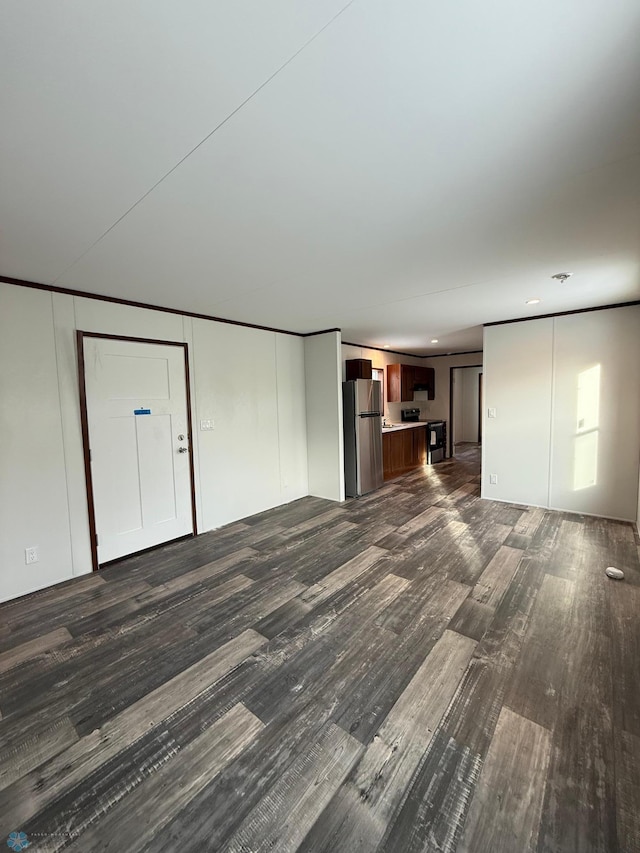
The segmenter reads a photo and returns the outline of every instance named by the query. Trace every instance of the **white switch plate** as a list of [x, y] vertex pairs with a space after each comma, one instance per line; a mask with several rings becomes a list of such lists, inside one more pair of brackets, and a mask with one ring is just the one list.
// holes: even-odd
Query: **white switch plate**
[[38, 553], [38, 548], [39, 547], [35, 546], [25, 548], [25, 564], [29, 565], [38, 562], [39, 558]]
[[488, 418], [496, 418], [496, 408], [488, 408]]
[[498, 475], [496, 474], [490, 474], [489, 477], [489, 483], [492, 485], [496, 485], [498, 482]]
[[206, 419], [204, 420], [200, 420], [200, 430], [205, 431], [214, 430], [214, 423], [215, 423], [213, 419]]

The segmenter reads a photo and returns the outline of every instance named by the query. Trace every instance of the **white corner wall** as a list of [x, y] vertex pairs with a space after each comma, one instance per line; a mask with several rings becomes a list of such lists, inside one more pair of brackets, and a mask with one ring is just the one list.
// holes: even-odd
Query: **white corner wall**
[[304, 339], [284, 334], [275, 334], [276, 356], [276, 372], [278, 411], [278, 445], [280, 469], [280, 503], [285, 503], [309, 495], [307, 441], [306, 388]]
[[[483, 452], [482, 497], [633, 521], [638, 514], [638, 449], [640, 445], [640, 306], [625, 307], [485, 328]], [[489, 407], [496, 407], [496, 419], [486, 418]], [[495, 472], [499, 482], [492, 486], [488, 479]]]
[[[198, 532], [202, 532], [308, 494], [304, 343], [303, 338], [162, 312], [0, 283], [0, 413], [3, 440], [0, 449], [0, 602], [91, 571], [91, 560], [78, 391], [75, 330], [188, 342], [189, 349]], [[39, 562], [26, 567], [23, 549], [38, 545]], [[214, 431], [200, 432], [200, 419], [215, 419]]]
[[[59, 386], [57, 372], [52, 303], [50, 293], [0, 285], [0, 420], [2, 440], [0, 444], [0, 601], [64, 580], [72, 575], [72, 562]], [[39, 562], [26, 566], [24, 548], [33, 546], [39, 549]]]
[[[484, 336], [484, 398], [482, 466], [482, 497], [541, 506], [548, 505], [551, 405], [553, 319], [534, 321], [486, 328]], [[496, 416], [493, 420], [486, 416], [489, 407], [495, 408]], [[489, 485], [489, 474], [496, 474], [498, 485]]]
[[[196, 427], [198, 438], [197, 462], [202, 504], [201, 529], [208, 530], [307, 494], [303, 339], [260, 330], [216, 323], [207, 320], [184, 318], [187, 323], [192, 322]], [[212, 419], [216, 427], [211, 431], [198, 431], [200, 419]]]
[[[610, 310], [555, 318], [554, 341], [554, 373], [549, 506], [572, 511], [635, 521], [637, 511], [638, 449], [640, 445], [640, 306], [631, 308]], [[579, 430], [578, 418], [585, 422]]]
[[309, 494], [337, 501], [343, 501], [345, 497], [344, 470], [344, 443], [342, 423], [342, 368], [340, 332], [329, 332], [304, 338], [306, 389], [307, 449]]

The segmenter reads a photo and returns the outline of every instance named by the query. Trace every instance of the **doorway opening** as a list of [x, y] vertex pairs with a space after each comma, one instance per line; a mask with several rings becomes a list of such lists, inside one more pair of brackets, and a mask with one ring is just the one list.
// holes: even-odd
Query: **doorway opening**
[[480, 447], [482, 442], [483, 365], [471, 365], [450, 368], [450, 453], [452, 457]]

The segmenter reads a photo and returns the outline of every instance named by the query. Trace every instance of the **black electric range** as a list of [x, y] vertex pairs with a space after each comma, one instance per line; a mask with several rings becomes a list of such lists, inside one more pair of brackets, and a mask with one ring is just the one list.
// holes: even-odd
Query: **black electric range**
[[439, 419], [420, 419], [420, 408], [401, 409], [401, 418], [402, 422], [412, 423], [423, 423], [428, 427], [427, 442], [427, 464], [434, 464], [446, 458], [446, 447], [447, 443], [446, 430], [446, 421]]

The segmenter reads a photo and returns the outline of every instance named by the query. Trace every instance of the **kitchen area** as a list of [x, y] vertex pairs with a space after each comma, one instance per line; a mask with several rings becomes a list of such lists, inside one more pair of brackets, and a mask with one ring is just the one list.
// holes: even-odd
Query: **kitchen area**
[[343, 384], [343, 411], [345, 458], [345, 483], [347, 496], [360, 496], [380, 487], [387, 481], [424, 465], [433, 465], [445, 459], [447, 454], [447, 420], [422, 415], [425, 403], [435, 399], [435, 372], [433, 367], [400, 363], [387, 365], [386, 370], [374, 369], [371, 359], [357, 358], [345, 360], [345, 380]]

